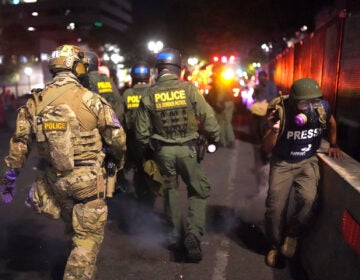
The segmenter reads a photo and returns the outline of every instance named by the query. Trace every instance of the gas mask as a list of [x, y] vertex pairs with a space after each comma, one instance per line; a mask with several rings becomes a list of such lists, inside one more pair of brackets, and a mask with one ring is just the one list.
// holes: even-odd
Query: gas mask
[[294, 119], [295, 124], [300, 127], [306, 125], [307, 122], [313, 123], [317, 121], [319, 117], [317, 110], [321, 106], [321, 99], [310, 99], [308, 100], [302, 100], [296, 103], [296, 108], [298, 112], [295, 116]]

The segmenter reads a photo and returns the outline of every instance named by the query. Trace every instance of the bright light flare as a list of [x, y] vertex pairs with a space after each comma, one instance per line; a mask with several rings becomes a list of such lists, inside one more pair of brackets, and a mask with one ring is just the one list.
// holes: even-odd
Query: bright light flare
[[228, 60], [227, 56], [222, 56], [221, 59], [222, 64], [223, 63], [227, 63], [228, 61]]
[[110, 58], [113, 63], [117, 64], [124, 61], [124, 57], [118, 54], [119, 53], [114, 53], [112, 54], [111, 54]]
[[232, 54], [229, 58], [229, 63], [231, 63], [231, 64], [235, 62], [235, 56], [233, 55]]
[[232, 89], [233, 93], [234, 98], [235, 97], [239, 97], [240, 93], [240, 88], [234, 88]]
[[303, 25], [300, 30], [303, 32], [307, 31], [308, 29], [309, 28], [305, 25]]
[[199, 62], [198, 58], [194, 57], [189, 57], [188, 59], [188, 63], [189, 65], [194, 66], [198, 64]]
[[225, 69], [221, 74], [222, 77], [225, 81], [229, 81], [235, 78], [235, 72], [231, 69]]
[[33, 69], [30, 67], [26, 67], [24, 68], [24, 72], [27, 76], [31, 76], [33, 72]]
[[245, 104], [247, 109], [250, 109], [251, 105], [254, 103], [253, 96], [254, 89], [251, 86], [250, 88], [242, 90], [241, 92], [241, 96], [243, 104]]
[[155, 41], [151, 41], [149, 42], [148, 43], [148, 49], [154, 53], [156, 53], [160, 52], [163, 48], [164, 44], [160, 41], [154, 42]]

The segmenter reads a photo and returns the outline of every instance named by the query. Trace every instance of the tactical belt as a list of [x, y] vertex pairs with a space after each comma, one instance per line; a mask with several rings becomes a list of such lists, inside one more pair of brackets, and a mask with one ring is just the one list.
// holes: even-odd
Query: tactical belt
[[171, 143], [168, 142], [158, 141], [160, 146], [191, 146], [196, 144], [196, 139], [191, 139], [191, 140], [181, 143], [175, 143], [171, 142]]
[[99, 193], [90, 197], [80, 200], [74, 199], [75, 204], [81, 203], [85, 204], [91, 201], [98, 199], [104, 199], [105, 197], [105, 196], [104, 192], [99, 192]]

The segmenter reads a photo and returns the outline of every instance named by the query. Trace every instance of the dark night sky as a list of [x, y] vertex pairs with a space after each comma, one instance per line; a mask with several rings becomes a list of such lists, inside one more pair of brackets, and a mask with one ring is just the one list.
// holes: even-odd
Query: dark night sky
[[129, 33], [135, 43], [135, 49], [141, 50], [150, 39], [162, 40], [166, 46], [178, 48], [185, 53], [191, 54], [195, 53], [207, 55], [216, 52], [234, 52], [247, 57], [250, 51], [265, 42], [280, 42], [282, 37], [291, 37], [304, 23], [313, 29], [315, 15], [326, 7], [332, 7], [334, 0], [251, 0], [245, 1], [231, 0], [136, 0], [133, 2], [133, 14], [134, 24]]

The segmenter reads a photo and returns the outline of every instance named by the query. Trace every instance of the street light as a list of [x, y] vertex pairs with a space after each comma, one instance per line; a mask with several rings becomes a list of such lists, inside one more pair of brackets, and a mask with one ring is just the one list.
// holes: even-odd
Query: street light
[[30, 67], [25, 67], [24, 70], [24, 72], [28, 78], [28, 88], [30, 92], [31, 90], [30, 76], [32, 75], [33, 71], [34, 70]]
[[148, 49], [155, 54], [161, 51], [162, 50], [164, 45], [163, 44], [161, 41], [155, 41], [157, 42], [151, 41], [149, 41], [147, 47], [148, 45]]
[[[148, 50], [152, 52], [154, 56], [155, 57], [157, 53], [158, 53], [162, 50], [164, 45], [163, 44], [161, 41], [149, 41], [147, 45], [148, 49]], [[155, 79], [155, 75], [156, 71], [154, 67], [151, 71], [152, 71], [151, 78], [151, 80], [153, 80]]]
[[198, 58], [194, 57], [189, 57], [187, 61], [189, 65], [194, 66], [198, 64], [199, 62]]

